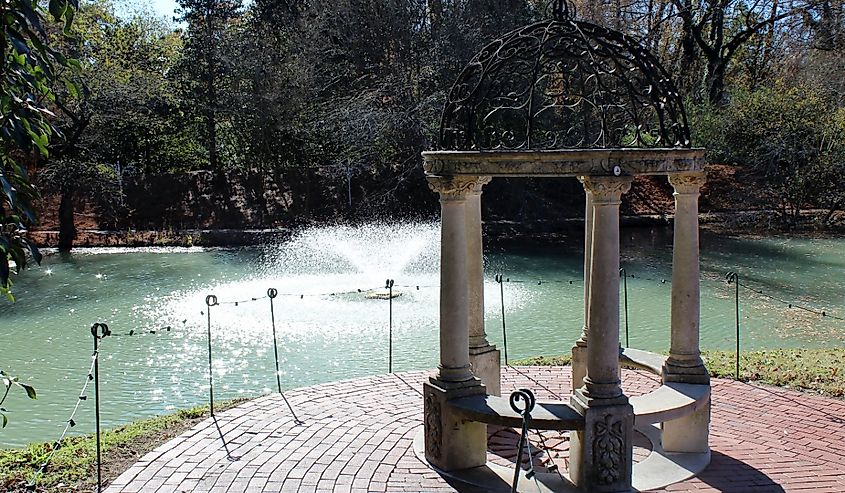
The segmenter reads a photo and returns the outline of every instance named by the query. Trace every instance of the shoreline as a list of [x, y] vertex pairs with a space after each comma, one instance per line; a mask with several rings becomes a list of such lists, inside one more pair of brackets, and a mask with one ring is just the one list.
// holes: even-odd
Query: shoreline
[[[229, 247], [252, 246], [283, 241], [290, 238], [303, 228], [337, 223], [316, 222], [292, 227], [256, 229], [216, 229], [212, 228], [172, 230], [113, 230], [79, 229], [73, 248], [110, 247]], [[790, 228], [773, 222], [779, 213], [772, 210], [753, 211], [709, 212], [700, 214], [700, 230], [726, 236], [750, 238], [775, 237], [819, 238], [838, 237], [845, 234], [845, 229], [839, 225], [820, 229], [815, 221], [817, 211], [808, 211], [799, 227]], [[538, 242], [583, 233], [583, 217], [525, 222], [514, 220], [488, 220], [483, 223], [484, 233], [490, 242], [531, 239]], [[674, 215], [670, 214], [650, 215], [625, 215], [620, 218], [621, 227], [671, 228]], [[41, 248], [56, 248], [58, 244], [59, 230], [32, 230], [27, 233], [28, 238]]]

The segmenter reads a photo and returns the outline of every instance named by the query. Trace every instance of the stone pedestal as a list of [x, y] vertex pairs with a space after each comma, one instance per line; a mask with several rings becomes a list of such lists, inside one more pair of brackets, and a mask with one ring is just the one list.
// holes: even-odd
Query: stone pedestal
[[424, 384], [424, 419], [425, 457], [434, 466], [445, 471], [453, 471], [486, 465], [487, 437], [486, 424], [462, 419], [446, 402], [451, 399], [471, 395], [482, 394], [487, 392], [477, 379], [474, 384], [466, 386], [450, 386], [434, 379]]
[[570, 479], [586, 492], [630, 492], [633, 460], [633, 435], [634, 419], [633, 408], [628, 404], [590, 407], [585, 409], [585, 430], [570, 433]]

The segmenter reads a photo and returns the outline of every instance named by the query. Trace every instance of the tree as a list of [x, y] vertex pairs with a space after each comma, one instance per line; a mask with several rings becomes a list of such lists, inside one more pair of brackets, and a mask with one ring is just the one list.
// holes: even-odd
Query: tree
[[753, 171], [765, 180], [765, 185], [774, 202], [780, 204], [782, 215], [787, 223], [794, 225], [800, 221], [802, 209], [809, 206], [822, 207], [828, 210], [824, 221], [830, 221], [834, 212], [845, 207], [845, 183], [840, 179], [845, 171], [845, 109], [830, 111], [832, 104], [827, 98], [811, 90], [777, 86], [773, 88], [761, 88], [754, 91], [740, 90], [732, 92], [732, 104], [725, 108], [712, 108], [703, 114], [692, 113], [694, 122], [699, 124], [698, 141], [707, 147], [714, 160], [741, 165]]
[[[209, 167], [214, 170], [220, 169], [220, 145], [218, 134], [221, 112], [225, 107], [221, 100], [227, 95], [225, 89], [230, 65], [234, 59], [223, 57], [221, 47], [225, 41], [226, 34], [232, 22], [240, 17], [243, 3], [239, 0], [179, 0], [178, 20], [188, 24], [183, 55], [182, 69], [186, 76], [186, 93], [199, 110], [205, 125], [205, 138]], [[233, 57], [240, 56], [230, 52]]]
[[742, 0], [672, 0], [678, 16], [682, 21], [684, 58], [690, 62], [699, 53], [704, 58], [705, 68], [702, 84], [702, 91], [706, 101], [714, 105], [723, 105], [725, 101], [726, 77], [730, 65], [742, 47], [753, 37], [767, 31], [771, 34], [779, 21], [798, 14], [802, 11], [794, 2], [787, 0], [755, 0], [749, 3]]
[[27, 225], [35, 223], [36, 218], [32, 210], [32, 201], [39, 195], [30, 182], [27, 168], [41, 158], [48, 157], [51, 138], [59, 134], [52, 121], [53, 113], [50, 108], [56, 97], [53, 87], [54, 81], [62, 81], [68, 90], [79, 91], [75, 83], [67, 78], [68, 71], [79, 66], [78, 62], [68, 58], [50, 46], [47, 17], [62, 23], [66, 32], [71, 27], [78, 4], [75, 0], [51, 0], [47, 3], [34, 0], [10, 0], [0, 3], [0, 95], [0, 183], [2, 190], [0, 205], [0, 292], [12, 299], [10, 269], [12, 261], [17, 271], [27, 266], [27, 253], [38, 262], [41, 254], [23, 235]]
[[148, 14], [138, 13], [129, 19], [121, 19], [114, 14], [112, 6], [106, 2], [86, 3], [77, 16], [74, 27], [75, 38], [64, 42], [65, 50], [82, 61], [79, 78], [85, 82], [86, 90], [80, 93], [65, 93], [58, 104], [60, 118], [57, 123], [67, 137], [54, 148], [38, 173], [38, 182], [46, 191], [60, 195], [59, 218], [59, 249], [65, 251], [71, 250], [76, 235], [74, 212], [77, 202], [84, 197], [99, 209], [100, 217], [115, 225], [119, 217], [125, 218], [130, 211], [123, 210], [123, 194], [121, 186], [124, 177], [198, 168], [201, 161], [201, 151], [191, 128], [181, 124], [182, 103], [177, 97], [172, 73], [181, 49], [181, 38], [167, 23]]

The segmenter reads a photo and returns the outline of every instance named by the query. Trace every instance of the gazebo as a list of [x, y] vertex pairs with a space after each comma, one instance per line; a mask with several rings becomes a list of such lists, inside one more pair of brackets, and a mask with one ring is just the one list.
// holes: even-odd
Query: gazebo
[[[481, 198], [484, 185], [496, 177], [570, 177], [580, 179], [586, 194], [584, 269], [584, 327], [572, 350], [573, 393], [567, 402], [538, 402], [531, 416], [531, 428], [571, 430], [569, 484], [548, 484], [549, 490], [576, 488], [585, 491], [617, 492], [665, 486], [700, 472], [709, 462], [710, 384], [699, 350], [699, 271], [698, 194], [705, 180], [703, 149], [692, 148], [687, 120], [680, 95], [668, 74], [653, 55], [627, 35], [575, 18], [572, 6], [561, 0], [554, 2], [551, 19], [524, 26], [485, 46], [463, 70], [451, 90], [442, 115], [438, 150], [423, 153], [425, 171], [431, 189], [440, 195], [441, 208], [440, 361], [437, 374], [424, 384], [424, 432], [419, 441], [420, 454], [435, 470], [458, 479], [478, 478], [481, 470], [496, 471], [486, 460], [486, 424], [522, 427], [522, 418], [500, 394], [500, 352], [487, 340], [484, 328]], [[669, 357], [619, 346], [619, 206], [635, 175], [667, 175], [675, 193]], [[621, 391], [620, 366], [632, 366], [661, 376], [661, 386], [647, 395], [629, 398]], [[635, 467], [631, 453], [634, 429], [651, 439], [653, 452]]]

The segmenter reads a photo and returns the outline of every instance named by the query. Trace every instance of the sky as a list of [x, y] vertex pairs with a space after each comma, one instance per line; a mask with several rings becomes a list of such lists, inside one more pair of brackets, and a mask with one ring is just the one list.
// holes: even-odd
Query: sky
[[147, 0], [150, 2], [151, 6], [155, 12], [161, 15], [172, 17], [174, 11], [177, 7], [177, 4], [175, 0]]

